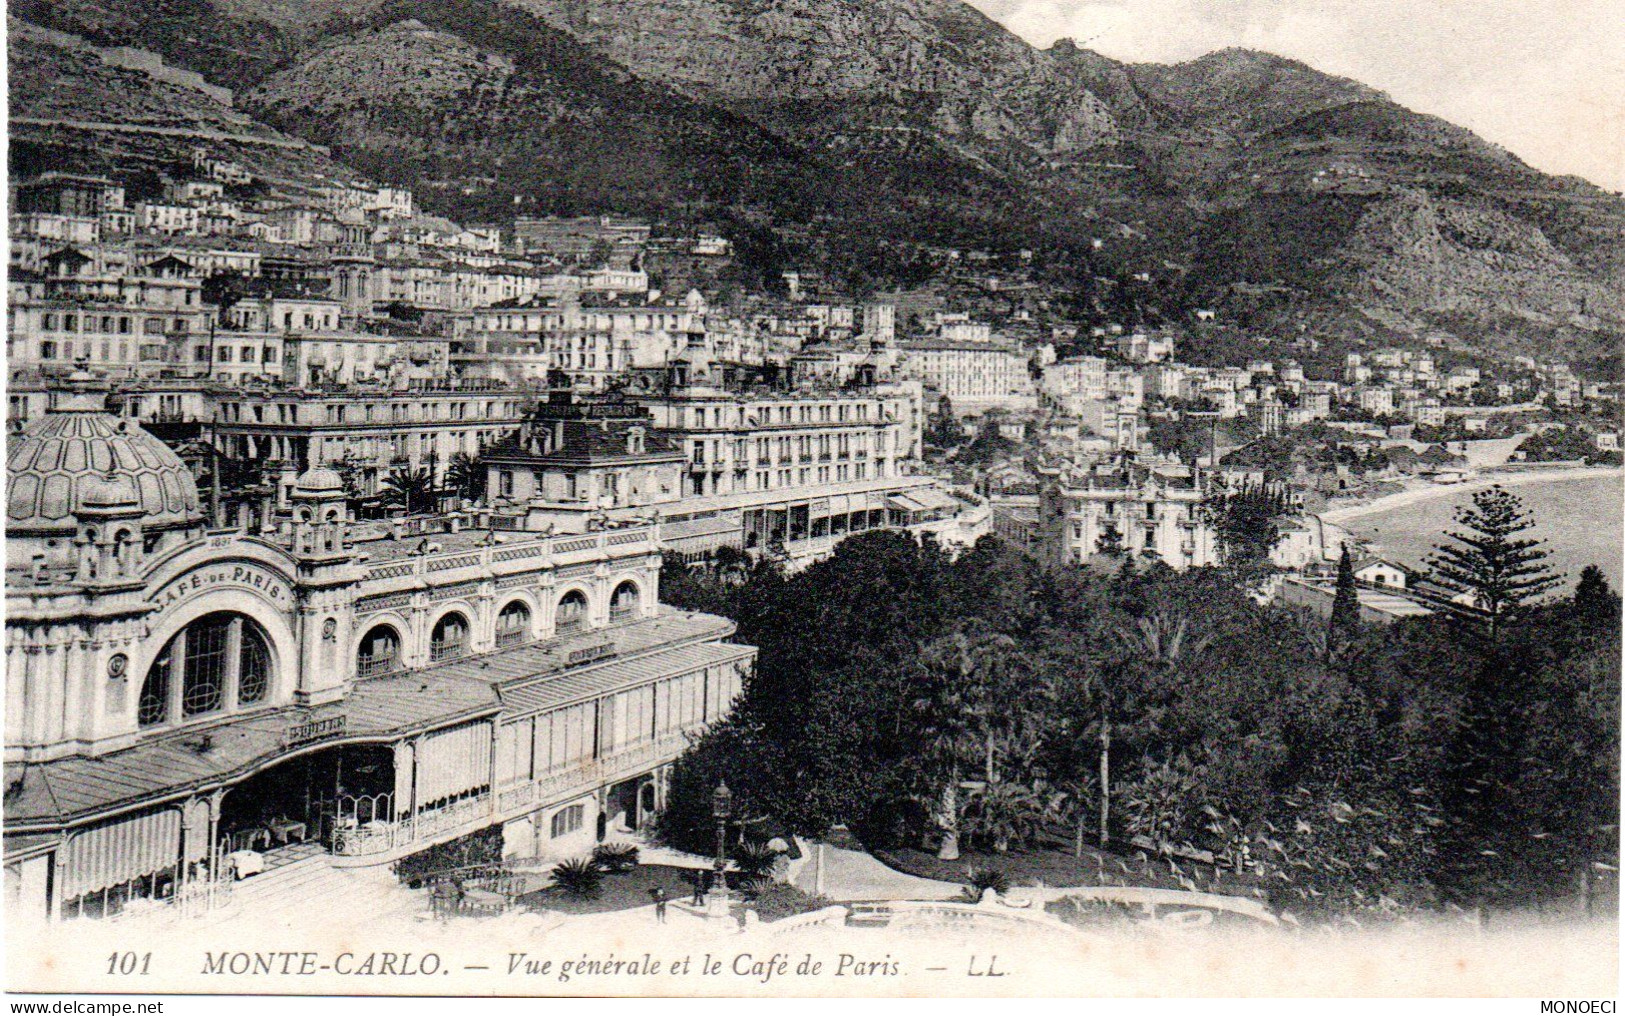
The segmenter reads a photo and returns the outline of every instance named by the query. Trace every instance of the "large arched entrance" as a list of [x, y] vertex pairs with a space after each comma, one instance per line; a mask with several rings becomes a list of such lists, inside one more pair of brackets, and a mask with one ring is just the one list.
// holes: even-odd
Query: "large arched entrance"
[[296, 854], [341, 850], [346, 837], [354, 837], [361, 829], [394, 821], [395, 764], [392, 746], [384, 744], [350, 744], [319, 750], [280, 762], [228, 789], [222, 799], [217, 835], [223, 853], [250, 851], [274, 856], [287, 851]]

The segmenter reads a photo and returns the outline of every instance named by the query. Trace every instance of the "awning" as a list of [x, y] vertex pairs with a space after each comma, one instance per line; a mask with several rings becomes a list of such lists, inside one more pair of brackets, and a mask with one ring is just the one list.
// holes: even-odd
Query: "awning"
[[506, 717], [511, 718], [533, 715], [619, 691], [646, 685], [658, 679], [676, 677], [712, 666], [749, 660], [756, 651], [751, 647], [725, 643], [702, 643], [654, 653], [628, 660], [615, 661], [521, 684], [504, 687], [501, 692]]
[[957, 509], [960, 505], [960, 501], [947, 492], [933, 487], [921, 487], [909, 491], [906, 496], [923, 504], [928, 508], [941, 509]]
[[909, 512], [916, 512], [928, 510], [927, 506], [910, 495], [895, 494], [887, 496], [887, 502], [890, 507]]
[[689, 553], [711, 551], [723, 546], [740, 546], [743, 539], [742, 519], [737, 513], [676, 523], [662, 523], [660, 527], [661, 542], [670, 550]]
[[61, 835], [54, 833], [41, 834], [8, 834], [3, 837], [5, 863], [10, 863], [34, 856], [51, 852], [61, 844]]

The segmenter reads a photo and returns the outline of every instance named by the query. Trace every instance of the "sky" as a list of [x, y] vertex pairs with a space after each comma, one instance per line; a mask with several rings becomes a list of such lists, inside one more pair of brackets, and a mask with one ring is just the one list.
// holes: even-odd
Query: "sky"
[[1046, 48], [1058, 38], [1070, 37], [1080, 46], [1122, 61], [1177, 62], [1232, 45], [1296, 58], [1324, 72], [1352, 78], [1383, 91], [1408, 108], [1443, 117], [1505, 147], [1544, 172], [1578, 175], [1611, 190], [1625, 190], [1625, 0], [968, 0], [973, 5], [1035, 45]]

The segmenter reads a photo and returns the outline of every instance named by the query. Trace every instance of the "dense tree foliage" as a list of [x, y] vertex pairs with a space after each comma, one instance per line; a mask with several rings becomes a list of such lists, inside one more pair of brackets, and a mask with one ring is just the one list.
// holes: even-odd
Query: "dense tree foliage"
[[1236, 490], [1220, 490], [1209, 496], [1202, 504], [1202, 514], [1206, 522], [1214, 528], [1225, 563], [1243, 569], [1256, 568], [1266, 564], [1281, 535], [1280, 523], [1291, 507], [1285, 491], [1276, 484], [1248, 485]]
[[924, 437], [925, 442], [930, 446], [946, 450], [954, 448], [964, 443], [966, 436], [965, 428], [956, 417], [950, 399], [944, 395], [939, 401], [936, 411], [929, 417]]
[[662, 832], [674, 843], [705, 851], [715, 835], [707, 800], [717, 782], [726, 778], [744, 815], [772, 815], [803, 835], [845, 822], [876, 847], [909, 843], [952, 857], [962, 844], [999, 852], [1053, 836], [1082, 849], [1083, 841], [1184, 845], [1247, 864], [1271, 886], [1271, 901], [1300, 915], [1395, 912], [1447, 903], [1508, 905], [1573, 896], [1588, 866], [1611, 856], [1617, 842], [1619, 613], [1600, 575], [1589, 575], [1572, 599], [1525, 609], [1516, 648], [1469, 641], [1438, 615], [1381, 626], [1343, 625], [1334, 644], [1325, 618], [1258, 603], [1226, 568], [1175, 573], [1161, 564], [1052, 571], [990, 537], [955, 560], [902, 534], [881, 531], [847, 539], [832, 558], [788, 578], [773, 566], [730, 561], [703, 572], [668, 566], [664, 598], [737, 619], [740, 640], [761, 647], [759, 666], [733, 713], [678, 762]]

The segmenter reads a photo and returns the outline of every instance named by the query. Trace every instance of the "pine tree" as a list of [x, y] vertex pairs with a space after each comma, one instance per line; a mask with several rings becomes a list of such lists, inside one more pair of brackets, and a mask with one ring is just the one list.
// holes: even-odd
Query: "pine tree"
[[1458, 508], [1454, 519], [1463, 529], [1446, 535], [1449, 542], [1438, 544], [1428, 562], [1433, 581], [1454, 592], [1468, 595], [1483, 614], [1487, 636], [1493, 643], [1523, 607], [1561, 583], [1562, 576], [1545, 563], [1550, 554], [1541, 540], [1518, 536], [1537, 525], [1519, 498], [1499, 485], [1474, 493], [1471, 507]]
[[1331, 611], [1330, 624], [1333, 645], [1339, 644], [1354, 634], [1358, 629], [1360, 618], [1360, 609], [1352, 560], [1348, 546], [1346, 542], [1342, 547], [1338, 568], [1334, 598]]
[[1103, 526], [1095, 548], [1096, 554], [1112, 558], [1120, 558], [1126, 553], [1121, 531], [1114, 520], [1108, 519]]
[[1618, 621], [1621, 610], [1621, 599], [1610, 587], [1600, 567], [1592, 563], [1583, 569], [1572, 600], [1574, 618], [1588, 624], [1599, 626]]
[[926, 441], [936, 447], [946, 449], [956, 447], [966, 440], [965, 430], [955, 415], [950, 399], [944, 395], [939, 401], [936, 413], [930, 418]]

